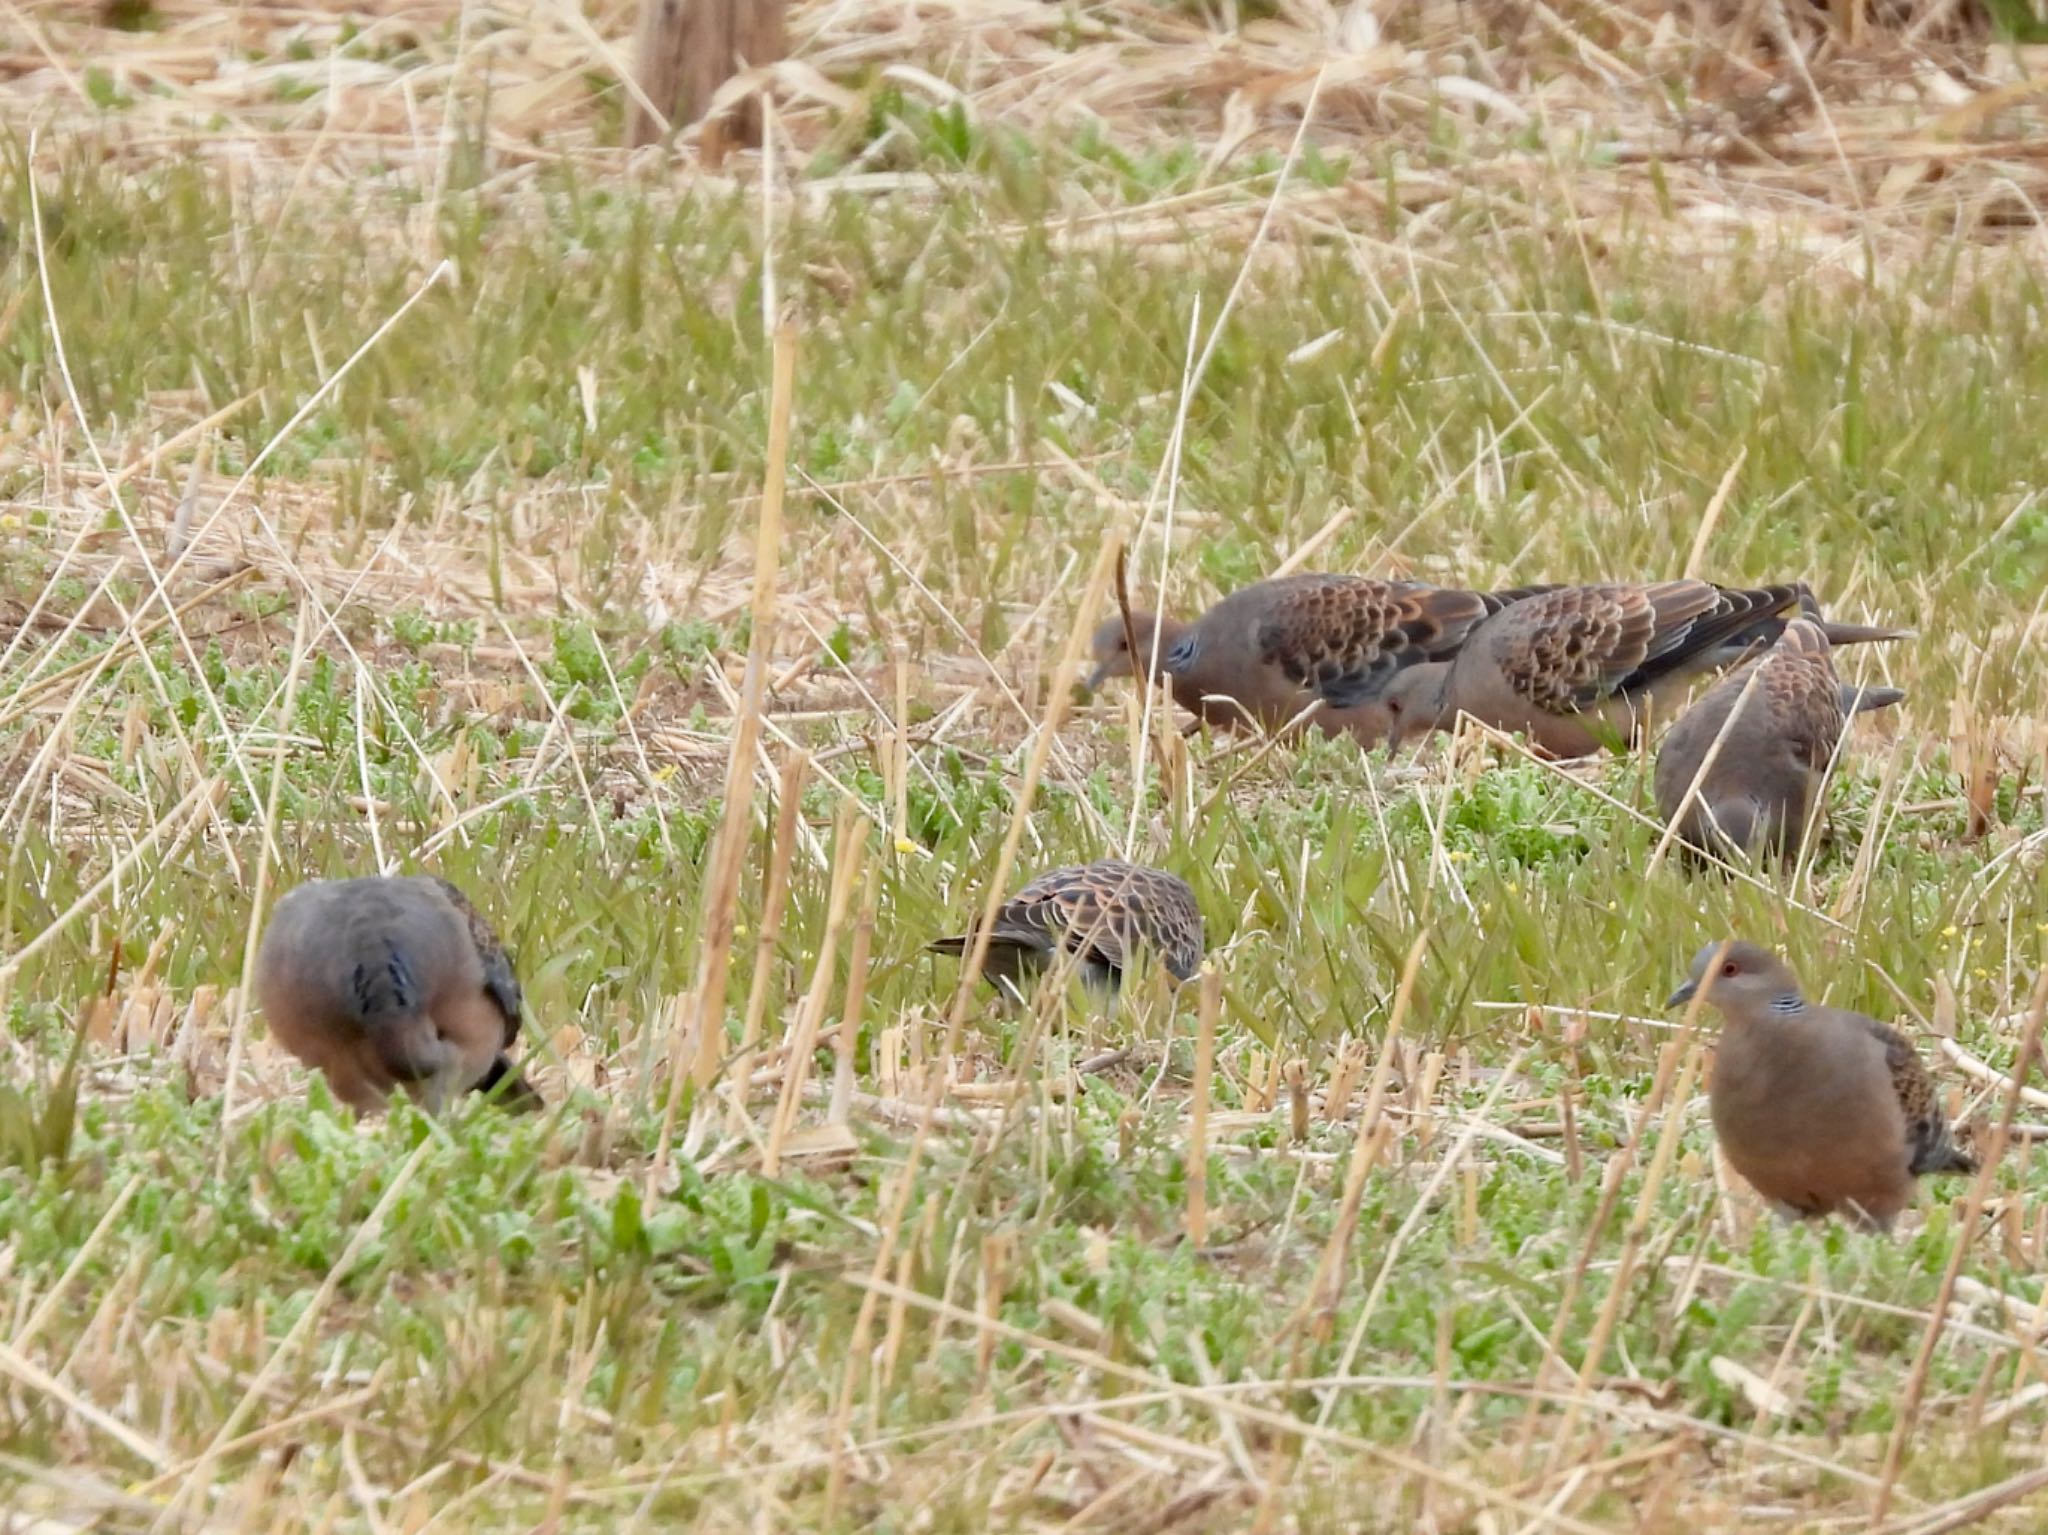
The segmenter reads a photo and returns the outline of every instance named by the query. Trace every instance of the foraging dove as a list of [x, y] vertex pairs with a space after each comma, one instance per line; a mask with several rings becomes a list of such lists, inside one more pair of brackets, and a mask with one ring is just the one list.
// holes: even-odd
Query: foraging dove
[[1792, 971], [1777, 955], [1753, 943], [1730, 941], [1710, 943], [1695, 956], [1689, 978], [1666, 1003], [1675, 1008], [1701, 993], [1724, 1017], [1710, 1084], [1711, 1117], [1728, 1163], [1787, 1219], [1842, 1213], [1869, 1229], [1888, 1231], [1921, 1175], [1975, 1172], [1976, 1161], [1955, 1145], [1929, 1076], [1909, 1040], [1865, 1013], [1808, 1004]]
[[[1905, 695], [1894, 688], [1855, 688], [1839, 682], [1823, 626], [1804, 616], [1789, 623], [1775, 645], [1759, 659], [1722, 677], [1680, 718], [1659, 745], [1654, 778], [1655, 799], [1666, 822], [1678, 819], [1678, 834], [1696, 849], [1711, 849], [1717, 839], [1751, 856], [1796, 851], [1821, 800], [1825, 781], [1849, 714], [1897, 704]], [[1685, 801], [1697, 777], [1701, 781], [1689, 805]]]
[[1475, 626], [1502, 607], [1543, 587], [1488, 593], [1339, 574], [1304, 573], [1263, 580], [1226, 596], [1191, 623], [1134, 610], [1130, 618], [1138, 653], [1134, 660], [1121, 614], [1100, 625], [1092, 643], [1097, 664], [1087, 684], [1092, 691], [1111, 677], [1135, 675], [1148, 667], [1169, 680], [1176, 702], [1207, 724], [1224, 729], [1253, 724], [1268, 730], [1281, 729], [1315, 706], [1310, 722], [1327, 735], [1350, 734], [1369, 747], [1386, 739], [1389, 722], [1377, 699], [1402, 668], [1452, 656]]
[[337, 1097], [364, 1114], [384, 1108], [394, 1087], [404, 1087], [434, 1113], [456, 1092], [498, 1089], [508, 1103], [537, 1103], [537, 1096], [505, 1056], [520, 1031], [522, 994], [509, 960], [492, 929], [458, 889], [442, 879], [423, 877], [375, 877], [306, 883], [278, 902], [258, 956], [254, 985], [275, 1038], [307, 1065], [325, 1073]]
[[[1735, 590], [1693, 578], [1647, 584], [1604, 584], [1550, 589], [1511, 604], [1475, 627], [1452, 659], [1424, 661], [1399, 672], [1380, 700], [1391, 716], [1389, 745], [1452, 726], [1461, 711], [1503, 731], [1525, 731], [1533, 748], [1555, 757], [1578, 756], [1634, 739], [1656, 704], [1681, 693], [1696, 676], [1731, 665], [1781, 634], [1791, 608], [1817, 611], [1802, 584]], [[1896, 638], [1903, 631], [1818, 621], [1831, 643]]]
[[[1055, 869], [1034, 879], [998, 909], [983, 969], [984, 976], [1014, 999], [1021, 999], [1023, 981], [1065, 954], [1091, 990], [1113, 993], [1120, 988], [1123, 972], [1141, 949], [1155, 954], [1176, 981], [1190, 980], [1203, 964], [1204, 926], [1192, 889], [1180, 878], [1157, 869], [1112, 859], [1084, 865]], [[926, 947], [935, 952], [966, 956], [975, 938], [971, 933], [935, 940]]]

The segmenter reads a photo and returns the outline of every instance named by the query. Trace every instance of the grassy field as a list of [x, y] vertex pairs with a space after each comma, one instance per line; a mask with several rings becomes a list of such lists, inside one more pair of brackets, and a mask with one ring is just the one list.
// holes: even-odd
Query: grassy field
[[[2048, 944], [2043, 825], [2048, 328], [2039, 239], [1878, 193], [1882, 164], [1824, 198], [1765, 189], [1721, 224], [1700, 217], [1708, 176], [1440, 102], [1382, 139], [1329, 99], [1213, 161], [1216, 124], [1022, 126], [856, 73], [857, 106], [801, 118], [764, 203], [759, 159], [623, 163], [451, 125], [424, 162], [343, 141], [220, 154], [248, 120], [176, 140], [123, 123], [151, 106], [146, 79], [94, 74], [70, 54], [96, 112], [20, 118], [0, 153], [0, 996], [0, 1530], [105, 1530], [1943, 1530], [2048, 1511], [2048, 1376], [2039, 1362], [2048, 1207], [2023, 1128], [1981, 1188], [1935, 1184], [1893, 1240], [1771, 1222], [1714, 1161], [1697, 1036], [1659, 1008], [1699, 943], [1735, 931], [1785, 947], [1817, 994], [1901, 1021], [1986, 1145]], [[1916, 638], [1852, 658], [1910, 700], [1857, 726], [1823, 847], [1794, 874], [1700, 879], [1658, 856], [1644, 760], [1553, 766], [1471, 739], [1392, 764], [1347, 745], [1180, 741], [1126, 689], [1071, 703], [1054, 686], [1108, 540], [1128, 543], [1137, 595], [1188, 611], [1287, 562], [1468, 584], [1671, 575], [1810, 580], [1834, 611], [1914, 625]], [[272, 1045], [236, 990], [265, 900], [300, 879], [382, 867], [437, 871], [471, 890], [520, 963], [545, 1114], [353, 1119]], [[1123, 851], [1191, 880], [1219, 976], [1212, 1063], [1199, 1048], [1195, 990], [1005, 1015], [921, 947], [975, 910], [1015, 828], [1014, 875]], [[763, 730], [737, 888], [705, 899], [749, 644], [777, 316], [794, 336], [793, 413]], [[733, 926], [714, 1038], [684, 1034], [712, 911]], [[1207, 1148], [1199, 1235], [1189, 1233], [1196, 1104]], [[318, 27], [279, 64], [355, 57]], [[601, 136], [620, 98], [599, 80], [579, 110]]]

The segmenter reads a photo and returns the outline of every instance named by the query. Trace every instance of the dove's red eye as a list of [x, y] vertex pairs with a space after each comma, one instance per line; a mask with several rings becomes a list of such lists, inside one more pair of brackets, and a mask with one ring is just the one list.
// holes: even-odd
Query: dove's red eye
[[1728, 961], [1722, 967], [1722, 974], [1726, 977], [1736, 976], [1739, 972], [1739, 965], [1733, 961]]

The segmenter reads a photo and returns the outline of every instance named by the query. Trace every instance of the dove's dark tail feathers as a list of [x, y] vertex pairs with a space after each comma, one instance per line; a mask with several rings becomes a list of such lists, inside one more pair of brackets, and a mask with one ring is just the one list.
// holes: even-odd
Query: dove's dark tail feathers
[[1915, 1147], [1915, 1153], [1909, 1170], [1915, 1177], [1952, 1173], [1968, 1175], [1978, 1171], [1979, 1163], [1974, 1156], [1957, 1145], [1945, 1125], [1934, 1127], [1932, 1135], [1925, 1135]]
[[545, 1101], [505, 1055], [495, 1057], [483, 1076], [476, 1082], [472, 1090], [490, 1097], [506, 1110], [518, 1112], [536, 1111], [545, 1107]]
[[[1040, 946], [997, 930], [991, 937], [981, 972], [982, 978], [1013, 1002], [1023, 1000], [1025, 979], [1043, 966], [1046, 956]], [[926, 951], [966, 958], [975, 937], [970, 933], [931, 940], [926, 946]]]
[[1831, 646], [1856, 643], [1889, 641], [1914, 637], [1914, 631], [1906, 628], [1848, 624], [1827, 619], [1809, 585], [1802, 581], [1796, 583], [1801, 614], [1817, 623], [1825, 634]]
[[1849, 624], [1823, 619], [1820, 624], [1832, 647], [1855, 643], [1891, 641], [1914, 637], [1914, 631], [1906, 628]]
[[1846, 714], [1876, 711], [1902, 702], [1906, 696], [1903, 690], [1893, 687], [1842, 683], [1839, 690], [1841, 706]]

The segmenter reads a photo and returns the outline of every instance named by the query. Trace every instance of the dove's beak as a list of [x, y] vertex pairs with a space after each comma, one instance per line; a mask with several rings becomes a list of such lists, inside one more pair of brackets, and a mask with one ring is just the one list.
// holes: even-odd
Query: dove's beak
[[1104, 662], [1096, 666], [1089, 674], [1082, 685], [1091, 693], [1097, 691], [1108, 678], [1110, 670], [1110, 663]]
[[1673, 992], [1665, 1004], [1667, 1009], [1675, 1008], [1692, 1000], [1699, 990], [1697, 981], [1688, 979]]

